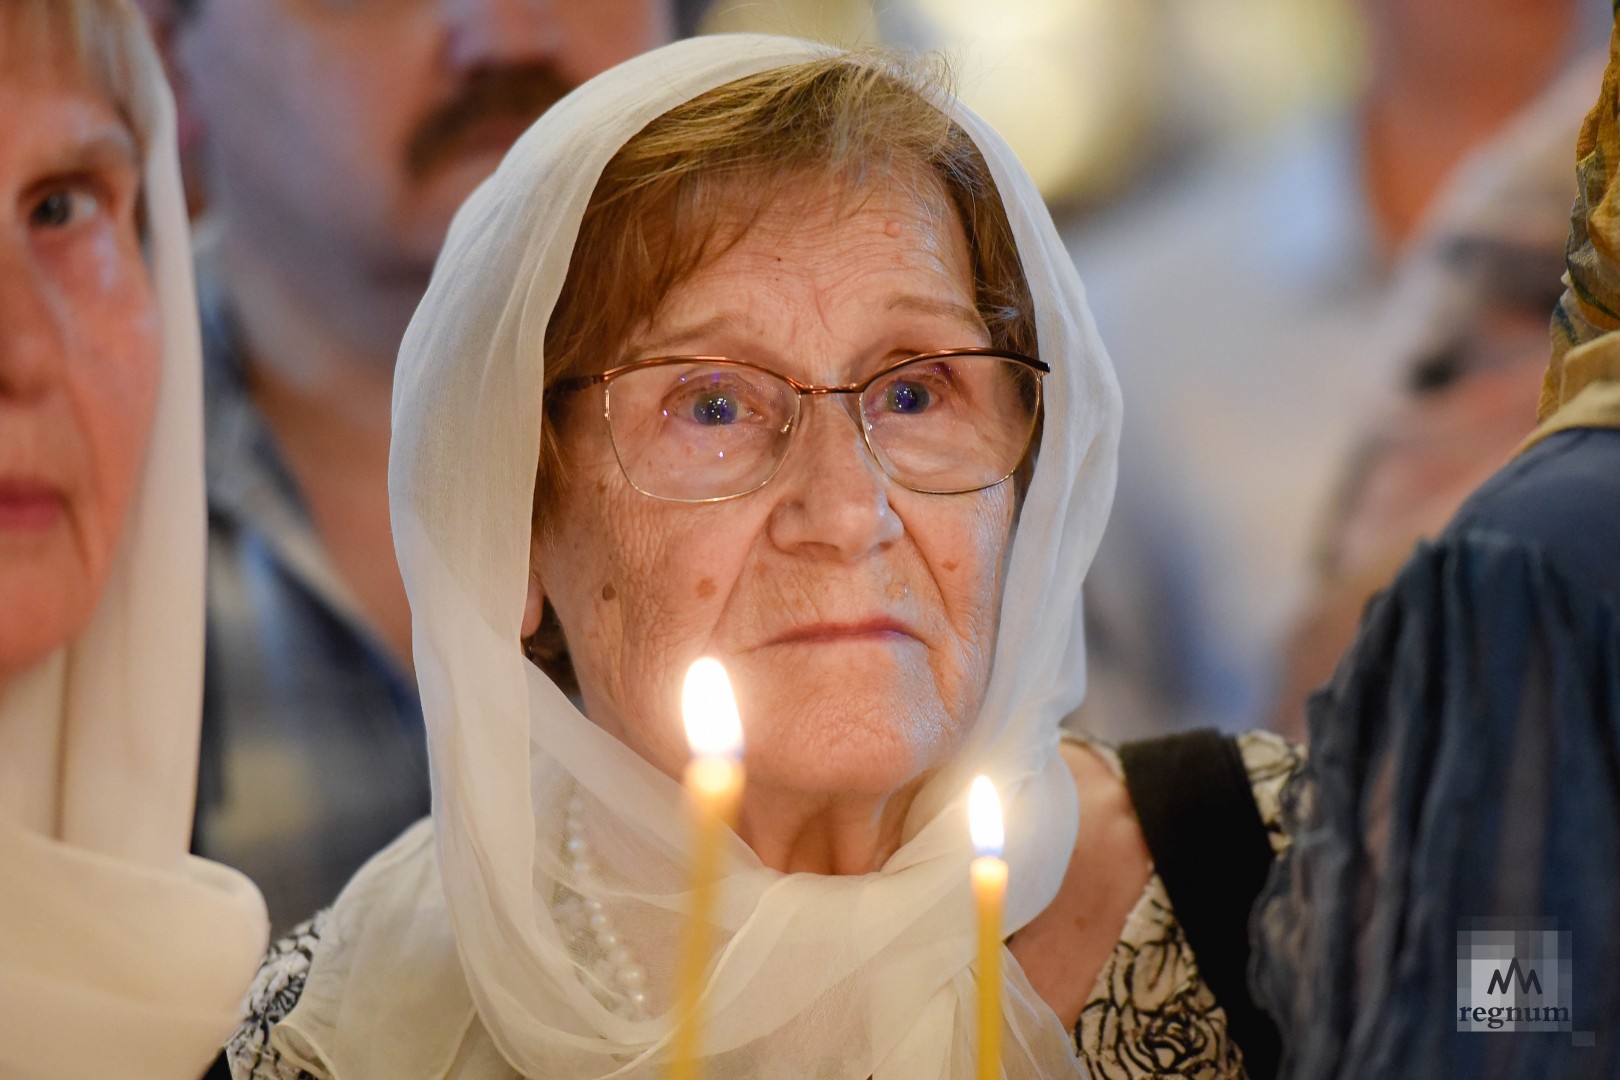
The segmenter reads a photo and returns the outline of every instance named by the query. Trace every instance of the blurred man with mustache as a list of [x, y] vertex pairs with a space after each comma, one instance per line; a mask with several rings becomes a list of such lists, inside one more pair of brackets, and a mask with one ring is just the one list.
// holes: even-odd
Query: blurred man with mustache
[[278, 930], [324, 906], [366, 858], [429, 809], [426, 758], [411, 661], [410, 617], [390, 537], [386, 480], [392, 375], [396, 352], [454, 211], [534, 118], [580, 82], [672, 35], [668, 0], [143, 0], [166, 42], [183, 126], [204, 182], [198, 253], [207, 358], [207, 460], [210, 515], [209, 630], [203, 765], [195, 847], [250, 874], [263, 888]]

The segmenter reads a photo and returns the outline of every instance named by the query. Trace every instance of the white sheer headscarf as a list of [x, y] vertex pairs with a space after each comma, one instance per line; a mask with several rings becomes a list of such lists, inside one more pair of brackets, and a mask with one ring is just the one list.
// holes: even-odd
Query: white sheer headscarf
[[[406, 336], [397, 370], [390, 482], [396, 547], [413, 606], [416, 660], [433, 760], [435, 870], [428, 865], [426, 829], [415, 830], [361, 873], [333, 910], [299, 1007], [277, 1032], [278, 1046], [342, 1080], [477, 1075], [479, 1027], [509, 1065], [528, 1077], [660, 1077], [668, 1067], [669, 996], [685, 890], [686, 817], [680, 787], [592, 723], [517, 649], [529, 563], [531, 504], [540, 449], [543, 335], [562, 287], [584, 210], [606, 163], [646, 123], [694, 96], [748, 75], [826, 55], [826, 46], [769, 37], [714, 37], [681, 42], [621, 65], [570, 95], [537, 122], [457, 216], [428, 291]], [[717, 960], [709, 975], [706, 1076], [718, 1080], [787, 1075], [880, 1080], [974, 1076], [974, 947], [965, 797], [972, 773], [987, 772], [1002, 791], [1010, 828], [1008, 932], [1026, 924], [1053, 900], [1074, 847], [1079, 800], [1058, 751], [1058, 723], [1084, 693], [1079, 591], [1111, 503], [1120, 408], [1116, 384], [1084, 302], [1082, 287], [1034, 186], [1002, 139], [953, 100], [941, 102], [981, 149], [1003, 197], [1034, 300], [1040, 356], [1050, 364], [1043, 443], [1013, 541], [995, 665], [984, 708], [959, 757], [921, 791], [910, 812], [902, 846], [880, 872], [852, 878], [781, 874], [764, 867], [740, 838], [727, 837]], [[566, 805], [578, 796], [590, 829], [596, 894], [650, 978], [651, 1016], [629, 1020], [602, 1004], [553, 907], [572, 879], [563, 846]], [[1018, 1078], [1082, 1076], [1068, 1033], [1008, 959], [1006, 1075]]]
[[268, 925], [260, 892], [238, 872], [189, 856], [201, 714], [205, 521], [202, 463], [201, 364], [187, 220], [178, 167], [174, 106], [154, 47], [132, 6], [108, 3], [102, 15], [112, 22], [127, 83], [122, 102], [141, 142], [148, 255], [162, 329], [162, 370], [146, 460], [104, 594], [86, 632], [0, 692], [0, 1076], [69, 1080], [95, 1075], [174, 1080], [199, 1076], [217, 1054], [239, 1015], [241, 999], [265, 945]]

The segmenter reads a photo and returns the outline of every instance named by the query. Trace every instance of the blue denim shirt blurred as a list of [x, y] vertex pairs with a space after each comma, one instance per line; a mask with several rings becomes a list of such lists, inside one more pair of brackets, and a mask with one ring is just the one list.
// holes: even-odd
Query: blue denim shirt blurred
[[429, 784], [421, 710], [413, 681], [372, 632], [324, 553], [266, 423], [248, 393], [241, 345], [225, 294], [201, 247], [198, 270], [205, 360], [206, 461], [209, 529], [204, 722], [194, 850], [244, 871], [263, 889], [277, 933], [331, 902], [348, 879], [369, 857], [429, 810]]

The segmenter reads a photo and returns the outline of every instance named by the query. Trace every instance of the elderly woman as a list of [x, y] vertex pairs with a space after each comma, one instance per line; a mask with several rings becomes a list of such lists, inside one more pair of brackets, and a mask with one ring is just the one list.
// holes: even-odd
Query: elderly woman
[[[965, 795], [975, 772], [996, 780], [1010, 822], [1004, 1065], [1008, 1077], [1242, 1075], [1242, 1057], [1175, 921], [1110, 756], [1059, 740], [1059, 721], [1082, 697], [1079, 587], [1108, 511], [1119, 417], [1118, 393], [1074, 274], [1034, 188], [1002, 141], [931, 82], [897, 61], [762, 37], [687, 41], [628, 63], [574, 93], [537, 123], [460, 214], [401, 354], [391, 481], [396, 542], [410, 594], [434, 770], [435, 816], [373, 860], [332, 908], [272, 953], [230, 1057], [238, 1077], [660, 1077], [669, 1065], [676, 952], [688, 904], [679, 685], [689, 662], [710, 653], [730, 667], [746, 731], [747, 792], [724, 851], [703, 1063], [706, 1076], [965, 1077], [975, 1073], [973, 946]], [[1287, 756], [1257, 740], [1246, 754], [1226, 743], [1260, 848], [1270, 852], [1244, 769], [1280, 780]]]
[[188, 855], [201, 701], [203, 509], [199, 350], [172, 107], [157, 57], [134, 9], [122, 0], [5, 0], [0, 5], [0, 193], [6, 213], [0, 235], [0, 1076], [64, 1079], [106, 1074], [164, 1080], [198, 1076], [218, 1053], [267, 932], [263, 903], [246, 878]]

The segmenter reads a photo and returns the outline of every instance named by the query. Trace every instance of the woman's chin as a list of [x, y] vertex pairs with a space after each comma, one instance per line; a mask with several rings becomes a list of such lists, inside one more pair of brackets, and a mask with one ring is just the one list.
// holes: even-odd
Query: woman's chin
[[886, 693], [881, 682], [866, 682], [846, 670], [837, 684], [814, 684], [803, 670], [782, 677], [781, 685], [743, 705], [742, 717], [748, 741], [747, 757], [750, 782], [812, 796], [883, 799], [906, 788], [950, 755], [960, 726], [941, 705], [931, 679], [925, 688], [890, 675]]
[[85, 587], [88, 575], [78, 559], [64, 558], [17, 561], [9, 567], [0, 559], [0, 679], [8, 671], [14, 674], [39, 662], [74, 639], [90, 623], [101, 581], [90, 582], [94, 589]]

